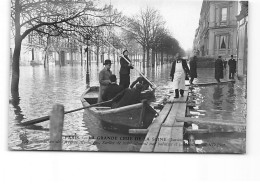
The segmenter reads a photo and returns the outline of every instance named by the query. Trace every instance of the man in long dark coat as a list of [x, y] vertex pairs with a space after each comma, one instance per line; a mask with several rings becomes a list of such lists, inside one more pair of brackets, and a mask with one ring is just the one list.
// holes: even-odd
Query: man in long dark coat
[[[120, 64], [121, 66], [119, 74], [120, 72], [120, 81], [119, 85], [123, 86], [124, 89], [129, 87], [130, 83], [130, 69], [133, 69], [133, 67], [131, 63], [130, 62], [129, 64], [130, 60], [128, 57], [128, 52], [126, 49], [123, 53], [123, 57], [120, 58]], [[128, 61], [125, 60], [127, 59]]]
[[236, 73], [236, 61], [237, 60], [233, 59], [233, 55], [231, 55], [231, 59], [228, 61], [229, 69], [229, 79], [234, 79], [234, 73]]
[[191, 59], [190, 64], [190, 84], [194, 84], [193, 83], [194, 78], [197, 78], [197, 57], [195, 56]]
[[182, 97], [183, 97], [184, 92], [185, 88], [185, 79], [190, 73], [190, 71], [187, 65], [187, 64], [186, 60], [183, 59], [179, 56], [177, 56], [177, 59], [173, 62], [170, 75], [172, 79], [173, 83], [173, 87], [175, 90], [175, 97], [173, 98], [179, 98], [179, 91]]
[[221, 83], [220, 79], [223, 79], [223, 62], [221, 58], [221, 56], [219, 56], [217, 60], [215, 62], [215, 78], [219, 84], [220, 81]]

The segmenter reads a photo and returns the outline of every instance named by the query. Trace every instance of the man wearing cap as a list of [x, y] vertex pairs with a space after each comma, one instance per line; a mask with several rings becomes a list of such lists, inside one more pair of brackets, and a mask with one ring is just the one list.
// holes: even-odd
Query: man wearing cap
[[179, 55], [178, 53], [177, 55], [177, 59], [173, 62], [170, 75], [172, 79], [173, 83], [173, 87], [175, 90], [175, 97], [173, 98], [179, 98], [179, 91], [181, 95], [183, 98], [185, 86], [185, 79], [189, 74], [190, 76], [190, 71], [187, 65], [187, 64], [186, 60], [182, 59]]
[[[119, 85], [123, 86], [124, 89], [129, 87], [130, 83], [130, 69], [133, 69], [133, 67], [131, 63], [129, 58], [128, 57], [128, 51], [126, 50], [124, 51], [123, 52], [123, 56], [125, 57], [121, 57], [120, 60], [120, 64], [121, 66], [119, 74], [120, 72], [120, 81]], [[127, 59], [128, 61], [125, 60]]]
[[[143, 88], [142, 87], [142, 91], [147, 90], [148, 90], [149, 86], [152, 88], [152, 86], [140, 73], [140, 75], [130, 86], [130, 88], [132, 88], [137, 84], [142, 84]], [[142, 74], [144, 75], [143, 71]]]
[[112, 74], [111, 70], [110, 72], [111, 64], [111, 60], [105, 60], [104, 65], [106, 66], [100, 71], [99, 75], [99, 79], [100, 87], [99, 91], [98, 102], [102, 102], [103, 101], [102, 96], [104, 92], [108, 85], [109, 84], [111, 83], [110, 79], [109, 79]]
[[234, 79], [234, 73], [236, 73], [236, 61], [237, 60], [233, 59], [233, 55], [231, 55], [231, 59], [228, 61], [229, 69], [229, 79]]

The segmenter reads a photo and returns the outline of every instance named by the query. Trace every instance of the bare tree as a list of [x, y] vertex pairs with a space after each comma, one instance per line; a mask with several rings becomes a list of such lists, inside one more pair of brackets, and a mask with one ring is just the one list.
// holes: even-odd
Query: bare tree
[[103, 19], [107, 16], [106, 12], [108, 8], [107, 6], [103, 7], [97, 7], [93, 1], [89, 0], [11, 0], [11, 12], [12, 28], [15, 44], [13, 55], [12, 70], [11, 93], [19, 93], [19, 81], [20, 71], [19, 67], [20, 63], [20, 57], [22, 42], [26, 36], [27, 37], [32, 32], [44, 34], [51, 36], [64, 36], [69, 35], [75, 31], [80, 28], [97, 27], [106, 26], [111, 23], [102, 22], [101, 24], [92, 25], [86, 25], [84, 21], [88, 19], [88, 18]]
[[147, 60], [147, 64], [149, 67], [149, 55], [150, 49], [155, 49], [156, 45], [156, 38], [159, 32], [159, 30], [163, 28], [164, 24], [164, 22], [161, 16], [157, 10], [147, 7], [147, 8], [143, 10], [138, 14], [129, 19], [129, 26], [130, 30], [129, 33], [133, 39], [134, 39], [142, 46], [143, 50], [143, 62], [145, 62], [145, 53], [146, 51]]

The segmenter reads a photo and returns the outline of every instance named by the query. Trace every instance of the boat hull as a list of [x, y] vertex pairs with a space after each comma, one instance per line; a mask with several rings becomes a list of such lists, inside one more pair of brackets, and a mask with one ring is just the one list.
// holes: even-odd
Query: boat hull
[[[104, 106], [99, 106], [88, 108], [86, 110], [87, 112], [92, 114], [93, 115], [98, 119], [102, 122], [101, 123], [105, 129], [109, 129], [113, 128], [118, 129], [130, 129], [147, 128], [152, 122], [156, 114], [156, 112], [147, 102], [147, 100], [143, 100], [142, 103], [135, 104], [118, 108], [112, 109], [109, 107], [103, 107], [107, 105], [105, 103]], [[81, 98], [82, 103], [84, 107], [91, 105], [91, 102], [95, 102], [94, 98], [93, 91], [97, 89], [92, 88], [86, 90], [83, 94]]]

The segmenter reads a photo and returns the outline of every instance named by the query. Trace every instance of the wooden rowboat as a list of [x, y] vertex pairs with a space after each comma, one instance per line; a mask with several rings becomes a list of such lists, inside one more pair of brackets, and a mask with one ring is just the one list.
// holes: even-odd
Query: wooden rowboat
[[[157, 112], [148, 104], [147, 100], [142, 100], [142, 102], [140, 103], [122, 107], [111, 109], [107, 104], [103, 104], [102, 106], [91, 107], [91, 108], [86, 109], [87, 112], [93, 115], [98, 119], [100, 120], [104, 128], [107, 129], [113, 128], [114, 129], [127, 130], [133, 128], [133, 129], [146, 128], [151, 124]], [[83, 106], [87, 106], [93, 104], [97, 102], [98, 94], [99, 87], [95, 86], [89, 88], [82, 94], [81, 99]]]

